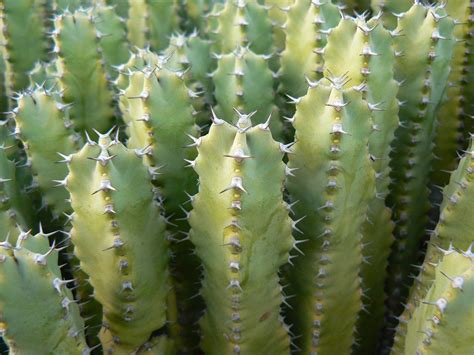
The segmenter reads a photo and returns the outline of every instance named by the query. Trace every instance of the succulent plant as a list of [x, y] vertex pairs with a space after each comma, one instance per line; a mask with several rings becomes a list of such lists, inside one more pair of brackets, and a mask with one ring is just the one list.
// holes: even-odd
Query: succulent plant
[[2, 0], [0, 10], [0, 351], [15, 354], [362, 354], [467, 354], [472, 350], [474, 214], [473, 2], [468, 0], [431, 1], [391, 0]]

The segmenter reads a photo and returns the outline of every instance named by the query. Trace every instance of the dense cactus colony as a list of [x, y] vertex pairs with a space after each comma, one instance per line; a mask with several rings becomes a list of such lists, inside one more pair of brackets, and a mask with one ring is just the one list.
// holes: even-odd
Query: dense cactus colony
[[470, 0], [417, 1], [407, 0], [0, 0], [0, 295], [0, 351], [15, 354], [352, 354], [469, 354], [474, 352], [474, 45], [474, 2]]

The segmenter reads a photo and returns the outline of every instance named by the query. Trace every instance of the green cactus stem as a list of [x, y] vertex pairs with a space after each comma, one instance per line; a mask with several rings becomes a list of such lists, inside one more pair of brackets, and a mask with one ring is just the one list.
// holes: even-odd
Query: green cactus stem
[[59, 79], [63, 93], [63, 100], [65, 104], [72, 104], [70, 111], [71, 119], [74, 123], [75, 129], [82, 133], [86, 130], [92, 134], [92, 129], [105, 130], [111, 127], [114, 114], [112, 104], [113, 100], [112, 91], [109, 89], [105, 71], [99, 51], [99, 40], [100, 36], [97, 32], [94, 23], [96, 19], [93, 14], [92, 10], [86, 10], [80, 9], [73, 13], [68, 12], [55, 16], [53, 36], [55, 44], [54, 52], [58, 54], [57, 62]]
[[332, 27], [337, 26], [341, 16], [338, 7], [329, 1], [296, 0], [293, 6], [289, 9], [286, 27], [286, 42], [285, 49], [281, 54], [281, 65], [279, 73], [280, 77], [281, 92], [288, 94], [294, 97], [299, 97], [305, 95], [307, 90], [306, 78], [313, 80], [321, 78], [323, 70], [322, 57], [323, 49], [326, 42], [326, 37]]
[[419, 354], [423, 355], [434, 354], [467, 354], [471, 352], [474, 339], [474, 333], [472, 329], [472, 321], [474, 317], [474, 308], [471, 303], [474, 298], [474, 255], [471, 249], [459, 252], [452, 249], [440, 251], [444, 254], [441, 261], [436, 264], [434, 278], [426, 295], [414, 310], [411, 318], [408, 322], [406, 338], [403, 349], [393, 348], [391, 353]]
[[286, 261], [294, 241], [291, 235], [292, 223], [282, 196], [282, 189], [285, 176], [285, 168], [281, 146], [272, 139], [268, 124], [251, 127], [250, 116], [242, 113], [237, 124], [233, 126], [215, 116], [208, 135], [201, 138], [197, 145], [198, 157], [190, 164], [199, 174], [199, 193], [192, 198], [193, 209], [190, 214], [189, 221], [192, 227], [190, 237], [203, 264], [204, 274], [201, 293], [207, 305], [206, 311], [200, 323], [202, 332], [202, 349], [209, 354], [235, 354], [246, 353], [287, 354], [290, 348], [288, 330], [280, 314], [280, 305], [284, 300], [277, 271]]
[[474, 221], [470, 213], [474, 208], [474, 146], [471, 141], [471, 146], [460, 162], [458, 167], [451, 177], [450, 182], [444, 189], [443, 193], [444, 197], [441, 207], [441, 213], [439, 221], [431, 236], [425, 258], [424, 262], [419, 268], [419, 273], [416, 277], [403, 313], [398, 319], [399, 323], [396, 332], [394, 349], [403, 349], [406, 335], [406, 326], [412, 315], [419, 301], [425, 298], [431, 283], [435, 276], [435, 267], [443, 256], [443, 250], [453, 249], [460, 250], [467, 250], [474, 241], [471, 231], [474, 226]]
[[195, 158], [195, 152], [184, 147], [195, 144], [190, 137], [197, 142], [198, 131], [195, 122], [192, 94], [186, 86], [181, 71], [175, 72], [162, 68], [144, 68], [130, 74], [129, 79], [130, 84], [121, 97], [121, 105], [124, 110], [124, 120], [128, 126], [128, 147], [136, 150], [139, 155], [143, 156], [144, 162], [154, 176], [153, 183], [159, 189], [163, 202], [163, 207], [168, 219], [167, 232], [170, 239], [179, 242], [172, 244], [173, 258], [171, 264], [173, 283], [177, 295], [179, 324], [174, 324], [178, 329], [176, 345], [184, 351], [190, 351], [190, 347], [196, 346], [198, 341], [194, 328], [199, 317], [199, 299], [193, 297], [198, 291], [198, 285], [191, 280], [199, 279], [199, 261], [192, 255], [192, 247], [185, 237], [189, 230], [189, 225], [185, 220], [189, 210], [188, 197], [196, 192], [196, 174], [190, 169], [186, 168], [186, 160], [190, 161]]
[[63, 164], [57, 164], [57, 162], [67, 160], [69, 155], [73, 153], [81, 139], [74, 132], [71, 128], [72, 122], [68, 119], [66, 111], [70, 108], [54, 99], [55, 93], [39, 89], [34, 91], [21, 94], [16, 98], [17, 106], [15, 110], [16, 133], [22, 141], [35, 177], [43, 196], [43, 204], [52, 208], [56, 218], [71, 211], [68, 201], [68, 194], [64, 189], [55, 187], [64, 185], [63, 180], [67, 173], [67, 167]]
[[250, 50], [240, 46], [235, 52], [229, 54], [217, 55], [218, 59], [218, 65], [216, 70], [212, 74], [215, 87], [215, 96], [217, 103], [215, 110], [217, 115], [220, 117], [232, 118], [234, 115], [233, 111], [236, 109], [243, 112], [255, 112], [251, 120], [258, 124], [266, 122], [271, 116], [270, 123], [270, 128], [274, 137], [281, 138], [283, 128], [278, 108], [275, 101], [275, 94], [272, 88], [275, 86], [272, 72], [269, 68], [268, 57], [261, 55], [257, 55]]
[[448, 15], [454, 19], [456, 24], [453, 31], [453, 36], [455, 40], [455, 45], [451, 62], [451, 68], [445, 100], [438, 113], [438, 126], [434, 153], [437, 158], [434, 163], [433, 185], [444, 186], [449, 182], [449, 172], [455, 170], [457, 163], [457, 151], [467, 148], [464, 138], [469, 142], [469, 132], [473, 132], [469, 127], [470, 114], [474, 113], [473, 109], [469, 107], [473, 93], [469, 94], [469, 86], [467, 77], [472, 69], [468, 67], [473, 63], [474, 56], [471, 52], [473, 42], [468, 33], [474, 29], [470, 15], [474, 7], [469, 0], [451, 0], [446, 3], [445, 9]]
[[47, 59], [47, 52], [49, 45], [45, 34], [46, 30], [44, 16], [45, 18], [45, 10], [44, 1], [28, 0], [3, 0], [0, 6], [0, 13], [3, 18], [3, 34], [8, 55], [6, 59], [10, 62], [12, 72], [10, 78], [11, 89], [15, 91], [26, 89], [29, 83], [27, 73], [33, 68], [34, 64], [38, 61]]
[[293, 202], [296, 218], [302, 219], [298, 226], [302, 234], [297, 234], [303, 255], [296, 258], [290, 275], [293, 291], [297, 293], [292, 302], [295, 334], [301, 334], [296, 343], [304, 353], [348, 353], [354, 342], [357, 315], [362, 306], [361, 267], [363, 261], [361, 228], [366, 218], [368, 206], [375, 194], [375, 176], [369, 156], [368, 145], [371, 128], [370, 112], [367, 104], [362, 98], [362, 93], [354, 89], [344, 89], [347, 78], [343, 76], [326, 79], [316, 83], [310, 83], [308, 94], [298, 101], [293, 121], [296, 142], [289, 157], [289, 169], [299, 169], [289, 178], [288, 187]]
[[108, 74], [111, 78], [115, 78], [118, 74], [115, 67], [127, 62], [129, 58], [129, 46], [127, 40], [127, 35], [125, 21], [117, 15], [113, 7], [107, 6], [97, 6], [93, 8], [95, 19], [95, 24], [99, 40], [99, 44], [102, 52], [102, 56]]
[[90, 141], [77, 153], [71, 156], [68, 163], [69, 171], [65, 184], [69, 192], [74, 213], [71, 217], [72, 228], [71, 238], [82, 269], [90, 278], [90, 282], [94, 289], [94, 297], [103, 307], [103, 325], [100, 336], [104, 351], [114, 351], [120, 354], [127, 354], [144, 348], [152, 333], [163, 328], [166, 321], [166, 298], [169, 290], [167, 265], [168, 261], [168, 249], [164, 231], [164, 221], [159, 212], [150, 180], [148, 169], [143, 165], [140, 157], [117, 141], [112, 139], [107, 135], [100, 135], [98, 144]]
[[428, 212], [431, 207], [429, 199], [429, 183], [433, 160], [433, 143], [436, 133], [436, 114], [447, 85], [450, 60], [454, 43], [452, 39], [453, 20], [445, 16], [441, 8], [427, 7], [417, 3], [407, 12], [399, 17], [398, 27], [392, 32], [397, 59], [395, 65], [395, 77], [400, 85], [398, 99], [401, 103], [399, 116], [401, 126], [396, 130], [391, 165], [391, 174], [392, 182], [388, 201], [393, 210], [393, 219], [396, 223], [394, 231], [395, 238], [389, 263], [389, 275], [386, 288], [389, 295], [387, 320], [388, 328], [396, 321], [395, 317], [403, 311], [402, 303], [406, 298], [411, 281], [410, 274], [414, 272], [414, 265], [418, 262], [428, 223]]
[[[391, 210], [385, 206], [385, 199], [389, 192], [390, 157], [391, 145], [398, 122], [398, 105], [397, 98], [398, 88], [393, 72], [395, 57], [391, 46], [392, 42], [390, 34], [381, 24], [379, 18], [373, 18], [367, 23], [362, 17], [355, 20], [348, 18], [343, 19], [329, 34], [323, 57], [325, 70], [335, 76], [347, 75], [348, 85], [355, 87], [361, 91], [371, 114], [372, 132], [369, 137], [369, 151], [376, 176], [376, 193], [369, 205], [367, 218], [363, 226], [362, 251], [365, 262], [361, 266], [362, 283], [364, 290], [364, 309], [359, 316], [357, 328], [359, 338], [356, 344], [357, 351], [361, 354], [375, 353], [378, 340], [377, 334], [382, 330], [384, 319], [384, 281], [387, 275], [384, 271], [387, 267], [387, 261], [393, 239], [392, 233], [394, 226], [391, 220]], [[348, 54], [345, 48], [350, 48]]]
[[48, 235], [40, 234], [33, 236], [28, 232], [20, 231], [17, 244], [13, 245], [7, 241], [0, 243], [0, 333], [6, 341], [11, 353], [32, 354], [50, 354], [55, 353], [80, 355], [90, 351], [84, 339], [84, 324], [79, 315], [79, 308], [66, 285], [74, 280], [63, 280], [58, 265], [58, 253], [53, 244], [50, 248], [48, 241]]

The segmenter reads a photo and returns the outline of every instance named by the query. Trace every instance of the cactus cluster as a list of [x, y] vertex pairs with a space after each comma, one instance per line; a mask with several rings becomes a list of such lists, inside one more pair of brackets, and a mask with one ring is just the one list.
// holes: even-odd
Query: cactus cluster
[[474, 349], [474, 0], [463, 0], [0, 0], [0, 352], [15, 354], [329, 354], [471, 354]]

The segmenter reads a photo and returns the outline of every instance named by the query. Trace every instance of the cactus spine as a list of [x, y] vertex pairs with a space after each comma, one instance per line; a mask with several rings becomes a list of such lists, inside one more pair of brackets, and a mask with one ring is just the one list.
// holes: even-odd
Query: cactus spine
[[[286, 261], [293, 242], [291, 234], [292, 223], [282, 198], [282, 190], [285, 169], [279, 145], [273, 140], [267, 124], [251, 127], [249, 115], [241, 114], [237, 126], [232, 126], [215, 116], [208, 135], [202, 137], [197, 147], [199, 156], [191, 164], [199, 175], [199, 193], [192, 198], [193, 209], [189, 218], [191, 229], [190, 237], [203, 264], [204, 274], [201, 293], [207, 306], [206, 312], [201, 321], [203, 351], [210, 354], [229, 354], [252, 353], [284, 354], [289, 352], [290, 342], [287, 329], [280, 314], [280, 305], [284, 299], [279, 282], [278, 269]], [[255, 298], [256, 293], [262, 295], [266, 301], [261, 302]]]

